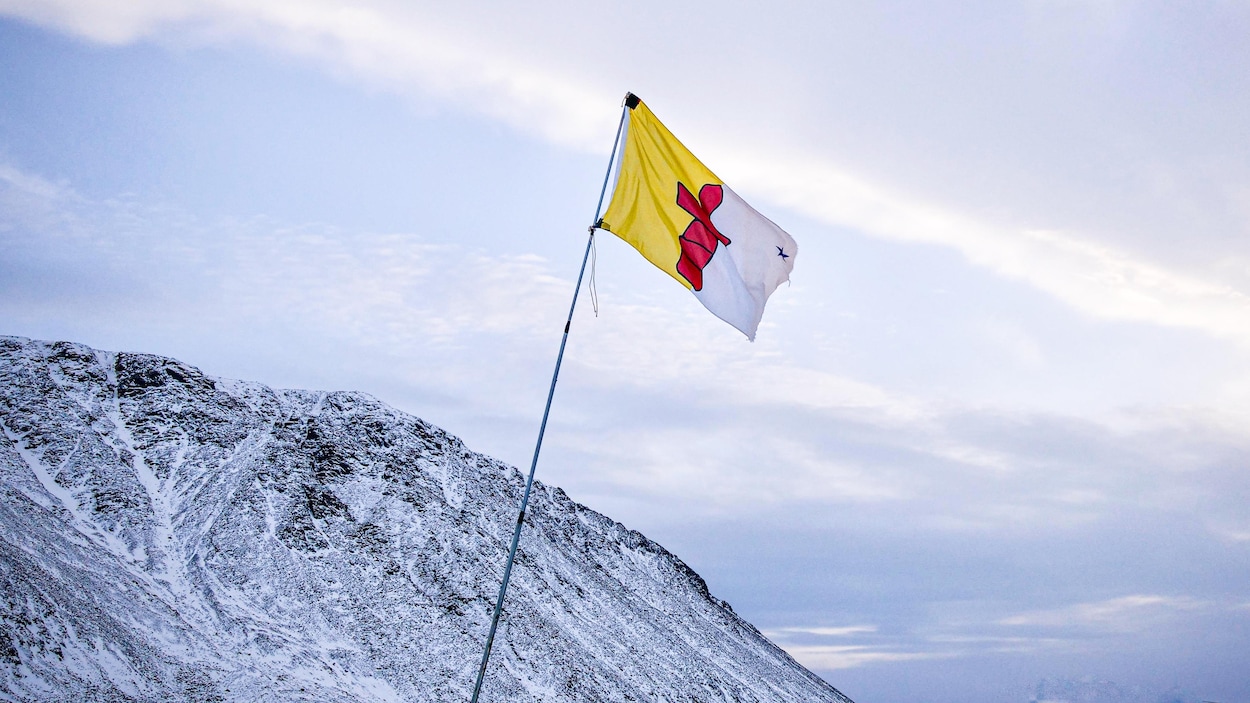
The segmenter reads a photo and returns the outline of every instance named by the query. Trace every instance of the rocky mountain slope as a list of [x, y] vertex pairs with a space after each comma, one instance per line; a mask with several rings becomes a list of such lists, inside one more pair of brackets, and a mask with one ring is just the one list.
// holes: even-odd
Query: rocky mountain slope
[[[81, 345], [0, 338], [0, 701], [467, 701], [523, 486], [519, 471], [467, 449], [455, 437], [360, 393], [275, 390], [258, 384], [217, 379], [171, 359], [141, 354], [99, 352]], [[848, 701], [837, 690], [803, 668], [715, 597], [682, 561], [642, 535], [568, 499], [560, 489], [537, 484], [483, 698], [487, 701]]]

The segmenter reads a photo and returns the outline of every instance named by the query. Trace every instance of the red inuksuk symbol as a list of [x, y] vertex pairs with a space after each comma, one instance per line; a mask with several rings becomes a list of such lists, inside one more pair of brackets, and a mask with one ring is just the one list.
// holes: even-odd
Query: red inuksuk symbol
[[703, 269], [715, 254], [718, 244], [730, 245], [731, 240], [720, 233], [710, 219], [710, 215], [722, 203], [723, 193], [721, 185], [707, 184], [701, 188], [697, 199], [684, 184], [678, 182], [676, 203], [695, 218], [679, 237], [681, 253], [676, 269], [692, 286], [696, 292], [703, 288]]

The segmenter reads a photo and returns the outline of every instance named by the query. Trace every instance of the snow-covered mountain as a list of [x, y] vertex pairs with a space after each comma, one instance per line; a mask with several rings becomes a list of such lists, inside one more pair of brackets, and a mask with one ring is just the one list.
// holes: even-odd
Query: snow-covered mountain
[[[253, 383], [213, 378], [175, 360], [142, 354], [100, 352], [81, 345], [0, 336], [0, 673], [0, 701], [463, 701], [471, 689], [513, 525], [523, 477], [515, 469], [472, 451], [443, 431], [360, 393], [277, 390]], [[483, 699], [490, 702], [551, 701], [849, 701], [833, 687], [803, 668], [715, 597], [684, 562], [647, 538], [569, 499], [560, 489], [536, 484]]]

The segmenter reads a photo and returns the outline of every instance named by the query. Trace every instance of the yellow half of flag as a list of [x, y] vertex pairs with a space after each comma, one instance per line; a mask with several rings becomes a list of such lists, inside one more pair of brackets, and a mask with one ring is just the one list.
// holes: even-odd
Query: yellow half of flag
[[633, 246], [648, 260], [688, 288], [693, 285], [678, 272], [677, 265], [681, 255], [679, 237], [691, 221], [691, 214], [678, 205], [676, 198], [676, 185], [681, 182], [695, 194], [706, 184], [722, 184], [721, 180], [704, 165], [662, 124], [642, 101], [638, 100], [636, 106], [630, 111], [615, 190], [600, 225]]

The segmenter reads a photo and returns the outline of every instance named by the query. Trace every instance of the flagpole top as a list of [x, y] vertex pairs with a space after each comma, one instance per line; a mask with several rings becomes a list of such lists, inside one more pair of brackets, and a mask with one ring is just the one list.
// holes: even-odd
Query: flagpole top
[[627, 92], [624, 101], [626, 107], [631, 110], [637, 107], [640, 102], [640, 98], [631, 92]]

